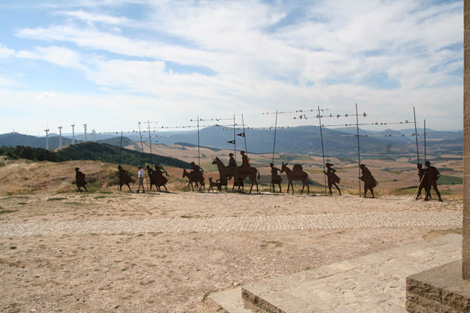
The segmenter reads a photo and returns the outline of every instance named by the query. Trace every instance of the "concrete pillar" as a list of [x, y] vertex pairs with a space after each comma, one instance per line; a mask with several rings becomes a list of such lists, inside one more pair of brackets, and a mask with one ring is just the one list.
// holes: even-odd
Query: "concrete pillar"
[[465, 0], [464, 3], [464, 193], [463, 216], [463, 235], [462, 258], [462, 269], [463, 279], [470, 280], [470, 0]]
[[438, 312], [447, 312], [451, 313], [464, 312], [470, 312], [470, 0], [464, 0], [464, 88], [463, 92], [464, 126], [464, 181], [463, 226], [462, 261], [454, 262], [442, 265], [442, 266], [407, 277], [407, 298], [406, 307], [408, 312], [413, 313]]

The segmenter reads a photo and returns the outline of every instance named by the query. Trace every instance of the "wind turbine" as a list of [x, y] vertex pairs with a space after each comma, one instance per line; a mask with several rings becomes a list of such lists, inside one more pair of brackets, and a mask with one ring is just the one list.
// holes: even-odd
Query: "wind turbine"
[[60, 126], [58, 127], [59, 131], [59, 148], [62, 148], [62, 126]]
[[49, 150], [49, 143], [48, 139], [49, 141], [48, 136], [49, 128], [48, 128], [45, 130], [46, 134], [46, 150]]
[[71, 125], [72, 129], [72, 144], [75, 144], [75, 139], [74, 130], [75, 124], [73, 124]]

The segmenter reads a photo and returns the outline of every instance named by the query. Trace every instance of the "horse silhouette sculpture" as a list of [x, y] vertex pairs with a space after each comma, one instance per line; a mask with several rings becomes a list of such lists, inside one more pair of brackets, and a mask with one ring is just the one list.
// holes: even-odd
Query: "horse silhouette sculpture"
[[292, 193], [294, 193], [293, 182], [294, 181], [302, 181], [303, 185], [301, 192], [301, 195], [303, 192], [306, 185], [307, 187], [307, 194], [309, 194], [309, 190], [308, 173], [304, 172], [300, 164], [295, 164], [292, 171], [291, 169], [287, 167], [288, 163], [282, 163], [281, 172], [281, 173], [285, 172], [287, 176], [288, 180], [288, 184], [287, 193], [289, 193], [289, 188], [292, 187]]
[[150, 180], [150, 190], [151, 192], [153, 185], [158, 191], [162, 191], [160, 187], [164, 187], [166, 192], [168, 192], [166, 185], [168, 181], [168, 179], [162, 174], [165, 173], [168, 177], [168, 174], [164, 168], [156, 165], [154, 170], [148, 165], [147, 164], [147, 169]]
[[226, 167], [221, 160], [217, 157], [216, 157], [212, 163], [213, 165], [217, 165], [219, 172], [219, 179], [220, 187], [225, 187], [225, 191], [227, 191], [228, 180], [233, 176], [233, 171], [236, 167]]
[[252, 167], [245, 167], [241, 166], [231, 167], [226, 167], [220, 159], [217, 156], [212, 163], [217, 165], [219, 172], [221, 185], [227, 187], [228, 182], [228, 177], [233, 177], [234, 181], [232, 191], [234, 191], [236, 185], [239, 191], [243, 191], [245, 178], [249, 178], [251, 183], [250, 194], [255, 184], [256, 186], [256, 191], [259, 192], [258, 183], [257, 181], [260, 177], [260, 173], [256, 168]]
[[205, 187], [204, 178], [201, 172], [199, 175], [193, 171], [189, 172], [185, 169], [183, 171], [183, 178], [186, 177], [189, 179], [188, 184], [188, 190], [191, 188], [192, 191], [194, 191], [194, 185], [192, 184], [195, 184], [195, 187], [201, 190], [201, 188], [205, 190]]
[[124, 170], [120, 165], [118, 166], [119, 174], [118, 172], [119, 178], [119, 189], [121, 192], [123, 184], [124, 185], [127, 185], [129, 189], [130, 192], [132, 192], [131, 187], [130, 189], [129, 183], [133, 183], [134, 182], [130, 176], [127, 170]]

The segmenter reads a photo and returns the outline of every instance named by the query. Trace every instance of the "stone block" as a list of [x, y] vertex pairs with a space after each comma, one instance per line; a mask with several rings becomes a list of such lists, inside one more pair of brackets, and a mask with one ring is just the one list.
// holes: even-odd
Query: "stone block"
[[278, 308], [274, 305], [268, 302], [254, 294], [243, 288], [242, 291], [242, 297], [244, 304], [246, 308], [258, 313], [286, 313], [286, 312]]
[[457, 261], [416, 274], [412, 275], [407, 278], [407, 303], [406, 305], [408, 312], [420, 313], [427, 312], [447, 312], [451, 313], [458, 312], [470, 312], [470, 282], [463, 279], [461, 274], [462, 262]]

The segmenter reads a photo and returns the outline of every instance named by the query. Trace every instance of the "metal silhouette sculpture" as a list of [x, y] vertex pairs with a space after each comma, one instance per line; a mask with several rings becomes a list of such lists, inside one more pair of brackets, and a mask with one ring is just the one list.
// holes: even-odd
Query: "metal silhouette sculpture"
[[229, 163], [227, 167], [235, 167], [237, 166], [236, 159], [235, 161], [234, 155], [233, 153], [229, 153]]
[[[212, 164], [217, 166], [219, 173], [219, 179], [221, 186], [225, 186], [225, 191], [227, 191], [228, 180], [232, 179], [236, 172], [238, 167], [237, 167], [235, 162], [235, 166], [225, 166], [221, 160], [217, 157], [216, 157], [212, 163]], [[238, 191], [243, 190], [244, 186], [244, 182], [242, 178], [240, 176], [236, 182], [234, 179], [234, 186], [238, 187]], [[233, 153], [230, 153], [232, 157], [233, 157]]]
[[282, 179], [280, 175], [278, 174], [282, 171], [279, 168], [275, 167], [274, 167], [273, 163], [270, 163], [271, 171], [271, 183], [273, 192], [275, 192], [275, 185], [276, 183], [279, 187], [279, 192], [282, 193], [281, 185]]
[[362, 174], [362, 176], [358, 178], [364, 182], [364, 193], [363, 197], [366, 198], [367, 192], [369, 189], [373, 198], [375, 198], [373, 190], [378, 184], [378, 183], [373, 176], [370, 171], [366, 166], [365, 164], [361, 164], [360, 167]]
[[81, 192], [81, 187], [83, 187], [87, 193], [88, 191], [86, 187], [87, 181], [86, 183], [85, 177], [86, 175], [80, 171], [78, 167], [74, 169], [76, 173], [75, 175], [76, 181], [76, 185], [78, 189], [79, 192]]
[[119, 182], [119, 190], [122, 191], [122, 186], [126, 184], [130, 192], [132, 192], [131, 188], [129, 184], [134, 182], [130, 176], [127, 170], [124, 170], [119, 164], [118, 168]]
[[303, 192], [306, 185], [307, 187], [307, 194], [309, 194], [309, 180], [308, 173], [304, 171], [303, 170], [302, 166], [299, 164], [295, 164], [293, 168], [294, 169], [291, 169], [287, 167], [288, 163], [283, 163], [282, 161], [281, 173], [285, 172], [287, 176], [288, 180], [288, 186], [287, 193], [289, 193], [289, 189], [292, 188], [292, 193], [294, 193], [293, 181], [302, 181], [303, 187], [302, 185], [301, 195]]
[[250, 166], [249, 159], [247, 155], [246, 156], [245, 151], [240, 151], [240, 153], [242, 156], [242, 163], [241, 167], [245, 168], [249, 168]]
[[238, 167], [235, 167], [234, 177], [234, 181], [233, 190], [237, 184], [240, 191], [240, 186], [243, 193], [244, 185], [243, 181], [247, 178], [249, 178], [251, 185], [249, 193], [251, 193], [255, 184], [256, 186], [256, 192], [259, 193], [259, 188], [258, 184], [257, 179], [260, 179], [260, 174], [256, 167], [251, 167], [248, 156], [245, 153], [245, 151], [239, 151], [242, 156], [242, 165]]
[[442, 202], [441, 194], [440, 193], [437, 186], [437, 181], [440, 177], [440, 174], [436, 167], [432, 166], [431, 166], [429, 161], [426, 161], [425, 164], [426, 169], [425, 169], [426, 193], [425, 201], [430, 200], [431, 194], [431, 189], [435, 189], [434, 190], [438, 196], [440, 202]]
[[226, 167], [220, 159], [217, 156], [212, 163], [213, 164], [217, 165], [220, 177], [221, 185], [227, 187], [229, 176], [234, 178], [232, 191], [234, 191], [237, 186], [239, 191], [244, 192], [244, 179], [249, 178], [251, 185], [249, 193], [251, 193], [254, 186], [256, 185], [256, 191], [259, 192], [258, 182], [257, 181], [260, 177], [260, 173], [255, 167], [247, 166]]
[[151, 192], [154, 185], [156, 190], [161, 191], [160, 187], [164, 187], [166, 192], [168, 192], [166, 185], [168, 181], [168, 180], [163, 174], [165, 173], [168, 177], [168, 174], [164, 168], [157, 165], [155, 165], [155, 170], [153, 169], [148, 165], [146, 166], [150, 182], [150, 190]]
[[209, 193], [211, 190], [215, 192], [214, 187], [216, 188], [219, 193], [221, 190], [221, 186], [220, 179], [217, 179], [214, 183], [213, 178], [209, 178], [209, 186], [210, 184], [208, 191]]
[[340, 183], [340, 178], [335, 174], [336, 170], [332, 168], [333, 164], [329, 163], [327, 163], [325, 164], [327, 169], [324, 173], [326, 175], [327, 179], [328, 186], [329, 190], [329, 195], [332, 195], [332, 186], [333, 186], [338, 190], [340, 197], [341, 195], [341, 191], [338, 185], [336, 185]]
[[[225, 191], [227, 191], [228, 180], [232, 178], [235, 167], [233, 166], [229, 167], [224, 165], [222, 161], [217, 157], [213, 160], [212, 164], [217, 166], [219, 173], [219, 179], [220, 185], [225, 187]], [[231, 155], [233, 156], [232, 152]]]
[[183, 178], [187, 177], [189, 181], [188, 182], [188, 190], [190, 190], [190, 186], [192, 191], [194, 191], [194, 186], [199, 189], [200, 192], [202, 188], [203, 189], [205, 190], [204, 176], [203, 178], [202, 172], [198, 173], [194, 171], [188, 172], [185, 168], [183, 171]]
[[417, 193], [415, 199], [416, 201], [421, 195], [421, 193], [423, 189], [425, 189], [425, 193], [428, 194], [426, 183], [426, 171], [423, 167], [421, 163], [417, 163], [418, 175], [419, 179], [419, 183]]

